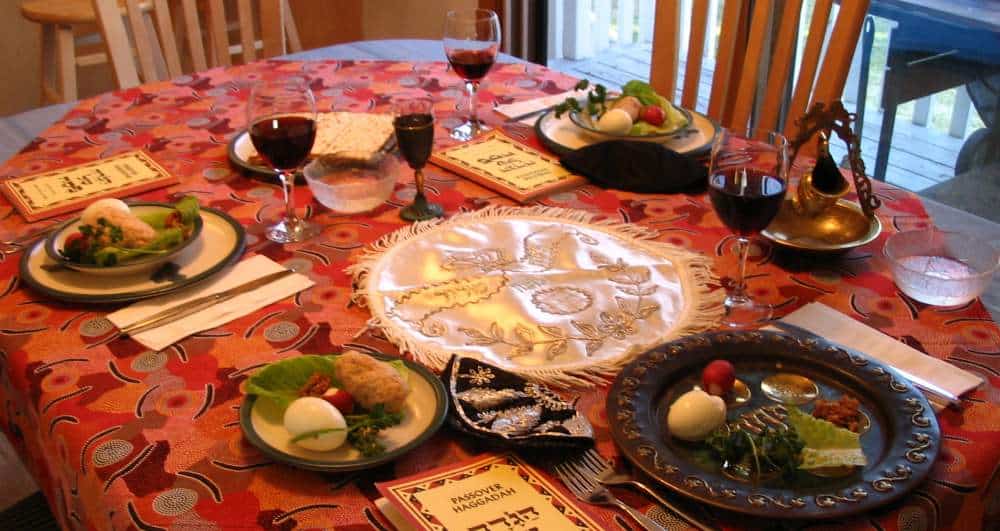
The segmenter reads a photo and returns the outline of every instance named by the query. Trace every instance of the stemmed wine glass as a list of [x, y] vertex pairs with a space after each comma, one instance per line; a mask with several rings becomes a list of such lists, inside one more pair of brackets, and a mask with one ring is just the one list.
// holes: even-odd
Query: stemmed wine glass
[[424, 220], [442, 216], [443, 212], [441, 205], [428, 202], [424, 194], [424, 178], [422, 170], [428, 159], [432, 149], [434, 134], [433, 102], [425, 97], [393, 100], [392, 109], [394, 117], [393, 123], [398, 146], [410, 167], [414, 169], [417, 192], [412, 204], [403, 209], [399, 215], [404, 219], [410, 221]]
[[752, 129], [735, 130], [723, 129], [713, 144], [709, 168], [709, 195], [714, 209], [725, 225], [737, 234], [739, 267], [737, 283], [727, 294], [724, 304], [725, 310], [724, 324], [731, 327], [745, 327], [771, 319], [772, 306], [755, 302], [746, 292], [745, 272], [751, 237], [767, 227], [781, 207], [786, 192], [789, 163], [788, 141], [781, 133]]
[[464, 80], [469, 96], [469, 104], [470, 114], [468, 120], [452, 130], [451, 137], [463, 141], [469, 140], [490, 129], [479, 120], [477, 113], [477, 92], [479, 84], [494, 64], [501, 40], [501, 30], [498, 16], [494, 11], [483, 9], [464, 9], [447, 12], [444, 33], [444, 48], [449, 61], [454, 71]]
[[314, 97], [305, 79], [297, 77], [259, 81], [252, 89], [247, 109], [250, 138], [257, 151], [278, 174], [283, 190], [285, 209], [284, 217], [266, 231], [266, 235], [269, 240], [280, 243], [298, 242], [312, 237], [320, 232], [320, 227], [298, 217], [294, 211], [294, 191], [295, 173], [309, 155], [316, 137], [316, 106]]

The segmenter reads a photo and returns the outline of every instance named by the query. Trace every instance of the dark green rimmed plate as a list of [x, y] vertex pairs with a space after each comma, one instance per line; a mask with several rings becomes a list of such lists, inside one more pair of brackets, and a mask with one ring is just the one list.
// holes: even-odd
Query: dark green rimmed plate
[[[538, 118], [535, 124], [535, 131], [540, 141], [547, 149], [560, 156], [591, 144], [612, 139], [605, 135], [592, 134], [575, 124], [567, 113], [556, 119], [554, 111], [549, 111]], [[636, 141], [648, 141], [661, 143], [672, 150], [690, 157], [698, 158], [709, 155], [713, 141], [721, 129], [717, 123], [703, 114], [693, 111], [685, 111], [691, 114], [691, 124], [682, 130], [669, 135], [664, 139], [636, 139]]]
[[[328, 472], [343, 472], [371, 468], [393, 460], [412, 450], [430, 438], [442, 426], [448, 411], [445, 388], [441, 380], [422, 365], [407, 360], [403, 360], [409, 371], [410, 393], [407, 397], [403, 410], [404, 418], [402, 424], [383, 430], [381, 437], [388, 450], [382, 455], [366, 458], [348, 444], [329, 452], [319, 452], [307, 450], [290, 442], [291, 437], [283, 425], [282, 412], [272, 401], [251, 395], [245, 397], [240, 409], [240, 424], [247, 439], [264, 454], [276, 461], [300, 468]], [[375, 355], [381, 360], [393, 360], [398, 358], [385, 355]]]
[[[760, 331], [702, 333], [671, 342], [640, 355], [620, 372], [608, 394], [607, 411], [612, 437], [629, 460], [665, 487], [705, 504], [735, 512], [773, 519], [815, 519], [845, 517], [897, 500], [924, 481], [938, 455], [941, 435], [935, 414], [925, 397], [896, 371], [871, 358], [811, 336]], [[737, 376], [749, 386], [754, 396], [745, 406], [728, 409], [728, 420], [759, 406], [772, 404], [761, 391], [760, 382], [765, 377], [779, 372], [807, 376], [817, 384], [822, 399], [835, 399], [844, 394], [855, 397], [872, 424], [861, 436], [861, 444], [869, 465], [822, 477], [799, 471], [791, 481], [776, 479], [755, 484], [734, 479], [722, 473], [717, 464], [707, 459], [697, 443], [687, 443], [670, 436], [665, 417], [672, 401], [698, 384], [703, 367], [713, 359], [725, 359], [734, 364]], [[811, 411], [812, 404], [802, 406], [803, 411]]]
[[[69, 269], [47, 255], [45, 248], [47, 240], [41, 240], [23, 253], [20, 264], [20, 277], [30, 288], [47, 297], [65, 302], [86, 303], [111, 303], [128, 302], [171, 293], [200, 282], [223, 270], [242, 255], [245, 245], [245, 231], [237, 221], [223, 212], [209, 208], [201, 208], [202, 227], [201, 234], [169, 261], [155, 270], [110, 277]], [[131, 203], [132, 208], [160, 203]]]

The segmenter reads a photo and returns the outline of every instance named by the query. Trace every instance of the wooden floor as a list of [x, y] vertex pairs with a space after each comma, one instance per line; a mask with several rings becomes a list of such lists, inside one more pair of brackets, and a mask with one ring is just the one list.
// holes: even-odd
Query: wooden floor
[[[952, 178], [954, 174], [954, 164], [963, 141], [928, 128], [916, 126], [905, 120], [897, 119], [890, 154], [886, 181], [913, 191], [920, 191]], [[550, 59], [548, 67], [610, 86], [619, 86], [631, 79], [648, 79], [651, 48], [648, 43], [609, 49], [592, 58], [583, 60]], [[867, 109], [862, 139], [862, 154], [869, 172], [873, 171], [882, 118], [880, 109]], [[707, 68], [702, 73], [697, 110], [704, 112], [707, 107], [712, 71]], [[846, 152], [846, 147], [835, 144], [831, 149], [838, 162]]]

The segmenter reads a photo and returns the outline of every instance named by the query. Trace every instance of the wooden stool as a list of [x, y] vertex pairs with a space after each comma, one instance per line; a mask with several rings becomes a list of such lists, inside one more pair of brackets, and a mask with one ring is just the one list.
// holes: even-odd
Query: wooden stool
[[[90, 0], [26, 0], [20, 5], [22, 16], [28, 20], [40, 24], [41, 28], [41, 104], [68, 102], [78, 100], [77, 67], [107, 63], [107, 53], [100, 52], [81, 55], [77, 55], [77, 39], [74, 33], [74, 26], [89, 25], [96, 26], [97, 20]], [[100, 40], [100, 34], [95, 30], [94, 35], [81, 37]], [[151, 9], [147, 2], [141, 4], [144, 10]]]

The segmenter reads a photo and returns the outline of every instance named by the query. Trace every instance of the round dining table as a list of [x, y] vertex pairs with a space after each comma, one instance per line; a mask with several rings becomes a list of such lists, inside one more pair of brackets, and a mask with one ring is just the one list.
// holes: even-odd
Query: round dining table
[[[373, 485], [469, 458], [495, 449], [446, 426], [413, 451], [379, 468], [337, 475], [308, 471], [272, 461], [247, 441], [240, 427], [239, 411], [247, 378], [265, 364], [301, 354], [329, 353], [356, 346], [397, 355], [400, 351], [377, 330], [363, 331], [371, 315], [352, 301], [352, 277], [344, 270], [357, 262], [367, 245], [406, 225], [398, 213], [415, 195], [412, 173], [402, 168], [392, 196], [371, 212], [346, 216], [323, 208], [304, 185], [294, 189], [300, 213], [324, 227], [318, 238], [281, 246], [263, 237], [267, 221], [281, 212], [281, 187], [242, 173], [227, 160], [227, 143], [246, 126], [245, 108], [251, 85], [259, 80], [294, 75], [308, 76], [321, 111], [387, 112], [394, 95], [426, 96], [433, 99], [437, 116], [436, 149], [454, 145], [446, 130], [464, 113], [464, 82], [450, 70], [438, 41], [383, 41], [353, 43], [250, 64], [214, 69], [81, 100], [0, 167], [4, 179], [49, 171], [142, 148], [180, 183], [136, 195], [135, 200], [164, 201], [188, 194], [238, 220], [246, 230], [246, 255], [262, 255], [311, 277], [316, 286], [226, 324], [191, 336], [161, 351], [152, 351], [118, 332], [105, 315], [124, 306], [59, 302], [31, 290], [19, 277], [20, 254], [0, 254], [0, 425], [41, 488], [57, 520], [65, 529], [392, 529], [373, 502], [379, 495]], [[876, 181], [883, 233], [872, 243], [838, 256], [806, 257], [786, 253], [760, 242], [751, 252], [748, 283], [751, 296], [774, 305], [778, 317], [816, 300], [934, 357], [981, 376], [986, 383], [938, 413], [940, 453], [928, 479], [903, 498], [879, 509], [836, 521], [795, 523], [808, 529], [981, 529], [1000, 521], [1000, 330], [979, 300], [947, 310], [918, 303], [898, 292], [881, 251], [890, 234], [933, 224], [918, 196]], [[636, 224], [658, 232], [657, 239], [710, 257], [720, 291], [731, 285], [737, 271], [733, 236], [714, 212], [705, 193], [661, 195], [631, 193], [588, 184], [537, 199], [529, 204], [582, 210], [615, 223]], [[484, 107], [569, 91], [578, 80], [545, 67], [502, 56], [483, 82], [478, 96]], [[449, 215], [516, 203], [454, 173], [428, 165], [425, 193]], [[610, 435], [606, 384], [562, 390], [593, 425], [597, 449], [607, 458], [623, 463]], [[0, 239], [9, 240], [51, 222], [26, 223], [6, 199], [0, 199]], [[776, 524], [710, 511], [666, 493], [716, 526], [736, 530]], [[485, 121], [520, 142], [543, 150], [531, 125], [507, 122], [500, 114], [482, 112]], [[585, 505], [585, 510], [606, 529], [633, 529], [633, 522], [615, 509]], [[615, 490], [624, 501], [651, 514], [662, 509], [635, 492]], [[660, 514], [677, 530], [684, 523]]]

